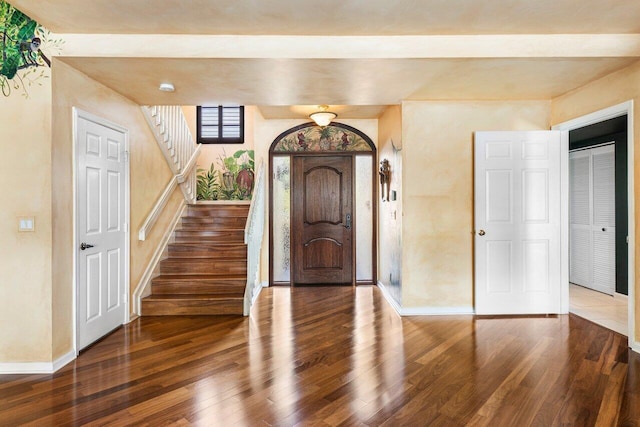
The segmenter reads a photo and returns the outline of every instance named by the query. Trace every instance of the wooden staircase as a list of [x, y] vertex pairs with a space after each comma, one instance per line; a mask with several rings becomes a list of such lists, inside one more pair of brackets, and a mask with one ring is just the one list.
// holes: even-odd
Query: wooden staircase
[[207, 205], [188, 205], [186, 216], [182, 217], [181, 228], [174, 232], [175, 242], [168, 245], [168, 257], [160, 262], [160, 275], [152, 279], [152, 294], [142, 299], [142, 316], [171, 315], [216, 315], [243, 314], [243, 301], [247, 279], [247, 247], [244, 243], [244, 229], [249, 209], [249, 204]]

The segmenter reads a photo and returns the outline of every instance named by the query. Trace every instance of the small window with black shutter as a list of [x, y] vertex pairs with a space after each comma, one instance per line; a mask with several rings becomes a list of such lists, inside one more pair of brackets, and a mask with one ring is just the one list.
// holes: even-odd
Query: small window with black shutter
[[244, 143], [244, 106], [197, 106], [197, 142], [204, 144], [240, 144]]

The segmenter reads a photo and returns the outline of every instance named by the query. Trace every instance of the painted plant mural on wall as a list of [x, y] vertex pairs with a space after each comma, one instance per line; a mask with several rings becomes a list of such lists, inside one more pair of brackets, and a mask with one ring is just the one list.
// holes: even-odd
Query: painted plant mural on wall
[[0, 30], [2, 39], [0, 41], [0, 91], [4, 97], [8, 97], [16, 90], [27, 99], [29, 95], [28, 88], [35, 84], [42, 85], [41, 79], [46, 79], [49, 75], [44, 71], [52, 66], [50, 60], [43, 51], [59, 51], [63, 42], [59, 40], [52, 39], [50, 32], [33, 20], [3, 0], [0, 0]]
[[254, 167], [254, 150], [238, 150], [233, 155], [227, 157], [225, 152], [220, 158], [217, 165], [212, 163], [209, 169], [198, 169], [197, 182], [197, 200], [251, 200], [253, 188], [255, 172]]
[[307, 127], [300, 129], [285, 136], [276, 144], [273, 150], [275, 152], [294, 152], [307, 151], [311, 152], [342, 151], [372, 151], [367, 142], [360, 136], [349, 130], [341, 127], [329, 125], [324, 127], [316, 126]]

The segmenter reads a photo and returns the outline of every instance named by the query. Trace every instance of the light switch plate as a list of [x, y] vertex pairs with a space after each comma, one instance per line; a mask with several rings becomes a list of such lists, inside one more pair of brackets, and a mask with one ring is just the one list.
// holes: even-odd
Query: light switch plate
[[22, 232], [33, 232], [35, 229], [35, 218], [33, 217], [19, 217], [18, 219], [19, 227], [19, 231]]

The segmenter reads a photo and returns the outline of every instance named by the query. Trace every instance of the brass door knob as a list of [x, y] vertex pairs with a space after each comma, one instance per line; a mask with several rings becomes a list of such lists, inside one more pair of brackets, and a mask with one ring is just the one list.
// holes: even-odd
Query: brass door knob
[[484, 230], [480, 230], [478, 234], [481, 236], [484, 236], [486, 234]]

